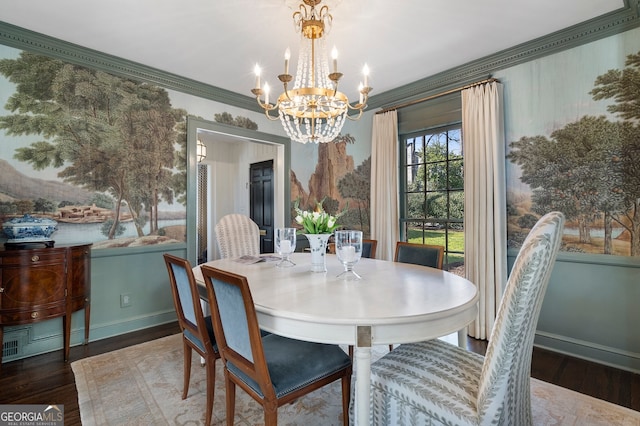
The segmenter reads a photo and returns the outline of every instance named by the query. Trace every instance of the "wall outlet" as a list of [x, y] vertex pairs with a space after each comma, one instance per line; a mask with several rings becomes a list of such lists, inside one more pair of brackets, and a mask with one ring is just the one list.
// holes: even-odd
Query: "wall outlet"
[[128, 294], [121, 294], [120, 297], [120, 304], [121, 308], [130, 307], [131, 305], [131, 298], [130, 294], [126, 293]]

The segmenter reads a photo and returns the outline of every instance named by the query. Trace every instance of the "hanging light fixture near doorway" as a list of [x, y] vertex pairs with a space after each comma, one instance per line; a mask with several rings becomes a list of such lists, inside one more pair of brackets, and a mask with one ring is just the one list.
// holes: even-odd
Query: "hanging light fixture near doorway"
[[207, 154], [207, 149], [206, 144], [202, 143], [200, 139], [197, 140], [196, 152], [197, 162], [199, 163], [206, 158]]
[[[327, 5], [317, 8], [323, 0], [302, 0], [298, 10], [293, 15], [294, 24], [300, 35], [300, 48], [295, 79], [289, 72], [290, 50], [285, 51], [284, 73], [277, 76], [283, 85], [284, 91], [272, 105], [269, 100], [269, 87], [267, 83], [261, 88], [260, 76], [261, 72], [259, 65], [255, 67], [256, 84], [252, 91], [258, 103], [265, 111], [265, 115], [271, 120], [279, 119], [291, 140], [302, 143], [321, 143], [333, 141], [341, 131], [346, 118], [352, 120], [358, 120], [366, 107], [369, 93], [373, 89], [369, 86], [368, 77], [369, 71], [366, 64], [363, 70], [363, 81], [360, 85], [358, 102], [351, 106], [346, 95], [338, 90], [338, 83], [343, 74], [338, 72], [337, 49], [333, 48], [331, 73], [327, 55], [325, 38], [330, 28], [333, 18]], [[278, 117], [271, 116], [270, 112], [278, 109]], [[356, 115], [349, 115], [349, 110], [356, 111]], [[293, 87], [288, 87], [293, 81]]]

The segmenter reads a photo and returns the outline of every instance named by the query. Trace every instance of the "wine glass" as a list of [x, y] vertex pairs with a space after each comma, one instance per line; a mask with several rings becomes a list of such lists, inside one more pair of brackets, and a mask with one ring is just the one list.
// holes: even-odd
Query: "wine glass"
[[358, 274], [353, 271], [353, 266], [360, 260], [362, 253], [362, 231], [351, 230], [335, 231], [335, 240], [336, 254], [344, 267], [344, 271], [338, 275], [339, 278], [343, 278], [349, 280], [357, 280], [361, 278]]
[[282, 257], [281, 261], [276, 264], [277, 267], [290, 267], [296, 264], [289, 259], [289, 255], [294, 252], [296, 245], [296, 228], [277, 228], [275, 231], [275, 248], [277, 252]]

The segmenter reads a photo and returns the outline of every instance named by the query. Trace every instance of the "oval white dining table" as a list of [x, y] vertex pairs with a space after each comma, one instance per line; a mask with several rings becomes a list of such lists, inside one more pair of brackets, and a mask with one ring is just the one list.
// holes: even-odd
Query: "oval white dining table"
[[[461, 330], [474, 320], [477, 312], [478, 291], [475, 285], [463, 278], [448, 272], [416, 265], [363, 258], [353, 268], [362, 278], [356, 281], [348, 281], [336, 277], [344, 270], [336, 255], [327, 255], [327, 273], [310, 272], [310, 253], [294, 253], [290, 259], [297, 265], [287, 268], [276, 267], [274, 261], [245, 264], [229, 259], [210, 261], [207, 265], [247, 277], [261, 328], [272, 333], [301, 340], [333, 344], [354, 345], [356, 383], [355, 406], [356, 424], [365, 426], [369, 422], [371, 346], [381, 344], [395, 344], [421, 341], [439, 337]], [[193, 267], [197, 283], [204, 286], [200, 266]]]

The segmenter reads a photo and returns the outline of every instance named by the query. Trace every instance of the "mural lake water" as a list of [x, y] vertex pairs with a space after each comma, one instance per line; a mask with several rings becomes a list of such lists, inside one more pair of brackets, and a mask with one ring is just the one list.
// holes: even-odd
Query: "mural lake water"
[[[604, 229], [600, 228], [595, 228], [590, 230], [590, 236], [596, 238], [604, 238]], [[569, 228], [565, 227], [563, 233], [564, 235], [579, 236], [579, 229], [575, 228]], [[612, 230], [611, 234], [614, 239], [621, 235], [625, 230], [622, 228], [617, 227]]]
[[[80, 224], [59, 222], [57, 226], [58, 230], [53, 233], [52, 237], [57, 245], [84, 243], [104, 241], [108, 238], [102, 233], [103, 223], [96, 223]], [[125, 232], [116, 238], [137, 237], [137, 232], [133, 222], [124, 222]], [[186, 225], [186, 219], [174, 219], [172, 220], [159, 220], [158, 225], [160, 229], [164, 227], [176, 225]], [[145, 235], [149, 233], [150, 225], [147, 223], [143, 228]]]

